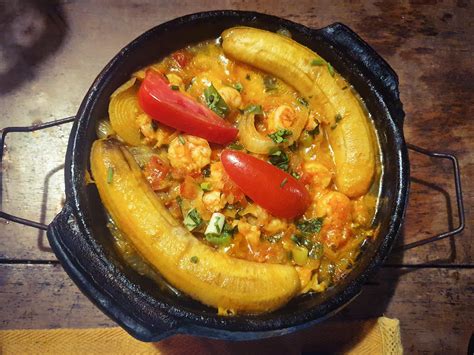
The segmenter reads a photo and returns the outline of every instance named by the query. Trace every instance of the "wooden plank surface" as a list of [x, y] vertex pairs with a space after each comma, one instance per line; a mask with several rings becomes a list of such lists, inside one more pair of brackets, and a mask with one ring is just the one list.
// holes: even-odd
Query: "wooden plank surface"
[[[366, 285], [362, 294], [342, 312], [330, 321], [334, 323], [375, 318], [383, 314], [388, 317], [400, 319], [403, 345], [407, 353], [434, 353], [445, 354], [464, 353], [474, 328], [474, 269], [405, 269], [384, 268], [377, 277]], [[59, 265], [0, 265], [0, 310], [1, 318], [0, 329], [39, 328], [72, 328], [114, 326], [114, 323], [93, 306], [78, 290]], [[324, 327], [316, 326], [296, 334], [263, 341], [225, 344], [224, 349], [233, 352], [245, 350], [250, 353], [263, 350], [271, 341], [272, 349], [287, 349], [290, 343], [293, 350], [315, 351], [314, 345], [322, 343], [318, 335]], [[169, 346], [176, 353], [190, 342], [204, 347], [209, 346], [213, 349], [222, 349], [224, 342], [196, 338], [188, 336], [176, 336], [164, 341], [165, 346]], [[275, 342], [282, 346], [275, 348]], [[352, 328], [345, 332], [355, 332]]]
[[[86, 1], [64, 2], [31, 9], [31, 2], [17, 2], [0, 14], [0, 24], [10, 20], [15, 8], [27, 19], [35, 18], [32, 28], [42, 30], [41, 36], [7, 36], [0, 49], [10, 51], [0, 67], [0, 127], [44, 122], [74, 114], [92, 81], [109, 59], [131, 40], [146, 30], [160, 23], [188, 13], [217, 9], [252, 10], [277, 15], [317, 29], [337, 21], [351, 27], [386, 59], [399, 75], [401, 96], [406, 113], [404, 130], [407, 141], [429, 149], [454, 153], [460, 160], [464, 192], [467, 227], [461, 235], [394, 256], [388, 262], [392, 264], [441, 264], [446, 268], [386, 268], [367, 286], [363, 295], [337, 318], [348, 320], [379, 316], [383, 313], [401, 320], [403, 342], [407, 353], [465, 353], [469, 337], [474, 329], [473, 271], [474, 253], [472, 240], [474, 215], [474, 123], [474, 55], [474, 5], [469, 1], [432, 1], [400, 2], [305, 0], [297, 1], [181, 1], [177, 3], [162, 1]], [[0, 317], [2, 329], [20, 328], [109, 326], [114, 325], [82, 295], [58, 265], [26, 265], [20, 260], [54, 260], [44, 235], [33, 229], [0, 221], [0, 261], [21, 263], [0, 265]], [[7, 158], [3, 164], [1, 206], [4, 210], [47, 223], [59, 210], [63, 201], [62, 165], [70, 124], [47, 132], [28, 135], [14, 134], [7, 141]], [[412, 173], [410, 201], [401, 241], [410, 242], [451, 228], [457, 224], [451, 167], [448, 163], [410, 153]], [[268, 341], [238, 344], [178, 337], [165, 341], [170, 352], [179, 352], [187, 341], [201, 341], [204, 349], [237, 353], [250, 348], [264, 354]], [[279, 340], [282, 350], [298, 344], [304, 350], [311, 350], [310, 338], [317, 336], [317, 328]]]

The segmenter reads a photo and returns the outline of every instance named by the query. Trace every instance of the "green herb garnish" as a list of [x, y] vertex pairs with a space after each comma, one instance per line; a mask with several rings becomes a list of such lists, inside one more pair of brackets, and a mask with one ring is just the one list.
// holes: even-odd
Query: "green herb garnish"
[[109, 167], [107, 171], [107, 176], [106, 178], [107, 184], [111, 184], [113, 181], [114, 169], [111, 167]]
[[237, 225], [233, 227], [232, 228], [229, 224], [225, 223], [223, 229], [221, 233], [210, 233], [205, 235], [205, 239], [212, 244], [224, 246], [230, 244], [231, 240], [232, 239], [234, 234], [238, 231], [238, 229]]
[[288, 172], [289, 166], [289, 159], [287, 155], [284, 151], [280, 150], [272, 151], [269, 155], [269, 162], [273, 165], [283, 170]]
[[285, 177], [280, 184], [280, 188], [283, 188], [286, 184], [288, 181], [287, 177], [286, 179]]
[[338, 114], [336, 114], [335, 118], [335, 122], [338, 123], [342, 120], [343, 117], [342, 116], [339, 112]]
[[265, 91], [267, 92], [269, 91], [276, 90], [277, 88], [277, 79], [274, 77], [267, 75], [263, 77], [263, 82], [265, 87]]
[[294, 178], [299, 179], [300, 179], [301, 175], [300, 177], [300, 173], [299, 175], [298, 173], [293, 171], [292, 173], [291, 171], [291, 174]]
[[251, 114], [249, 113], [258, 114], [263, 114], [263, 110], [261, 105], [252, 104], [248, 106], [243, 110], [244, 114]]
[[310, 64], [313, 66], [320, 66], [324, 65], [324, 60], [323, 60], [319, 58], [316, 58], [312, 60]]
[[281, 129], [269, 135], [268, 135], [275, 143], [279, 144], [287, 141], [287, 137], [291, 136], [293, 133], [292, 131], [285, 129]]
[[204, 191], [210, 191], [212, 190], [212, 186], [210, 182], [204, 182], [200, 184], [200, 188]]
[[246, 80], [249, 80], [250, 82], [251, 78], [250, 74], [246, 74], [246, 78], [245, 76]]
[[205, 102], [210, 109], [223, 118], [229, 111], [229, 107], [213, 85], [209, 85], [204, 91]]
[[323, 223], [323, 219], [322, 217], [320, 218], [316, 218], [307, 220], [303, 220], [297, 223], [296, 226], [302, 233], [307, 234], [312, 234], [319, 233], [322, 227]]
[[327, 67], [329, 72], [332, 77], [334, 77], [335, 73], [335, 71], [332, 65], [328, 62], [327, 63]]
[[178, 135], [178, 139], [181, 144], [184, 145], [186, 142], [184, 138], [185, 137], [183, 137], [180, 135]]
[[179, 91], [179, 86], [175, 85], [171, 85], [170, 88], [175, 91]]
[[301, 97], [300, 97], [296, 99], [298, 100], [297, 101], [302, 105], [306, 107], [308, 107], [308, 102], [305, 98]]
[[243, 88], [242, 84], [239, 82], [237, 82], [233, 84], [232, 87], [238, 91], [238, 92], [242, 92]]
[[199, 262], [199, 258], [196, 256], [192, 256], [190, 259], [191, 262], [195, 264], [197, 264]]
[[203, 222], [202, 218], [198, 212], [195, 208], [192, 208], [187, 214], [183, 222], [187, 229], [191, 231], [200, 226]]

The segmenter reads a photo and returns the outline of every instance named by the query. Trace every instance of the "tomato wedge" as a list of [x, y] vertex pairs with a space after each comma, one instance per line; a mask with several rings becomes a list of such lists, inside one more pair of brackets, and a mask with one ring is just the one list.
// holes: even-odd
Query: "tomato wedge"
[[205, 139], [211, 142], [221, 144], [227, 144], [235, 140], [239, 130], [232, 126], [208, 108], [180, 92], [171, 89], [166, 79], [159, 73], [149, 69], [140, 87], [138, 95], [139, 103], [144, 112], [151, 116], [154, 120], [179, 130]]
[[289, 218], [294, 218], [302, 215], [310, 205], [310, 197], [308, 192], [303, 184], [289, 174], [264, 161], [247, 154], [241, 152], [225, 149], [221, 154], [221, 161], [226, 172], [234, 183], [249, 197], [256, 203], [276, 217]]

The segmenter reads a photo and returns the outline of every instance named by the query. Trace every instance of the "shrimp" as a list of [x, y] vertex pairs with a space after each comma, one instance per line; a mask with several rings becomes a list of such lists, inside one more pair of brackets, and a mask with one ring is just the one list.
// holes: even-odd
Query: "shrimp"
[[225, 206], [227, 202], [227, 200], [223, 194], [219, 191], [211, 191], [203, 194], [202, 199], [204, 205], [208, 211], [212, 212], [216, 212], [222, 210]]
[[311, 177], [311, 185], [322, 189], [327, 188], [331, 182], [333, 174], [331, 172], [328, 168], [321, 164], [313, 161], [303, 163], [303, 171]]
[[269, 131], [276, 131], [280, 129], [285, 129], [291, 127], [296, 120], [296, 114], [293, 108], [287, 105], [280, 105], [270, 116], [268, 122], [268, 127]]
[[226, 86], [223, 87], [218, 89], [218, 91], [221, 96], [228, 106], [232, 109], [238, 109], [241, 107], [242, 103], [242, 99], [240, 94], [236, 89]]
[[321, 233], [321, 235], [326, 245], [333, 249], [337, 249], [345, 244], [351, 236], [351, 228], [353, 207], [350, 199], [345, 195], [336, 191], [329, 191], [321, 196], [316, 202], [316, 211], [319, 216], [325, 217]]
[[154, 144], [154, 146], [158, 148], [162, 146], [170, 143], [176, 136], [175, 130], [170, 128], [158, 125], [158, 123], [154, 122], [150, 116], [145, 113], [137, 115], [136, 122], [139, 127], [140, 131], [143, 135], [145, 144]]
[[168, 148], [168, 156], [171, 166], [186, 173], [190, 173], [196, 171], [198, 171], [210, 163], [211, 153], [211, 149], [208, 142], [204, 139], [190, 135], [180, 135], [171, 141]]

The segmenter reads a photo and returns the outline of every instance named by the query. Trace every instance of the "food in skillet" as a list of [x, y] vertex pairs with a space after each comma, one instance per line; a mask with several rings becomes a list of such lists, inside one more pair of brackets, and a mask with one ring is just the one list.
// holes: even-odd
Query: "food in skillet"
[[94, 142], [91, 153], [91, 170], [102, 201], [111, 219], [110, 227], [118, 248], [126, 260], [141, 273], [153, 276], [156, 271], [170, 284], [193, 298], [218, 309], [220, 314], [269, 312], [278, 308], [300, 293], [323, 292], [350, 272], [362, 249], [375, 235], [372, 223], [377, 196], [378, 168], [375, 137], [362, 103], [350, 86], [325, 60], [307, 48], [282, 35], [247, 27], [237, 27], [224, 31], [220, 39], [187, 47], [136, 73], [112, 94], [109, 109], [109, 119], [98, 124], [99, 139]]

